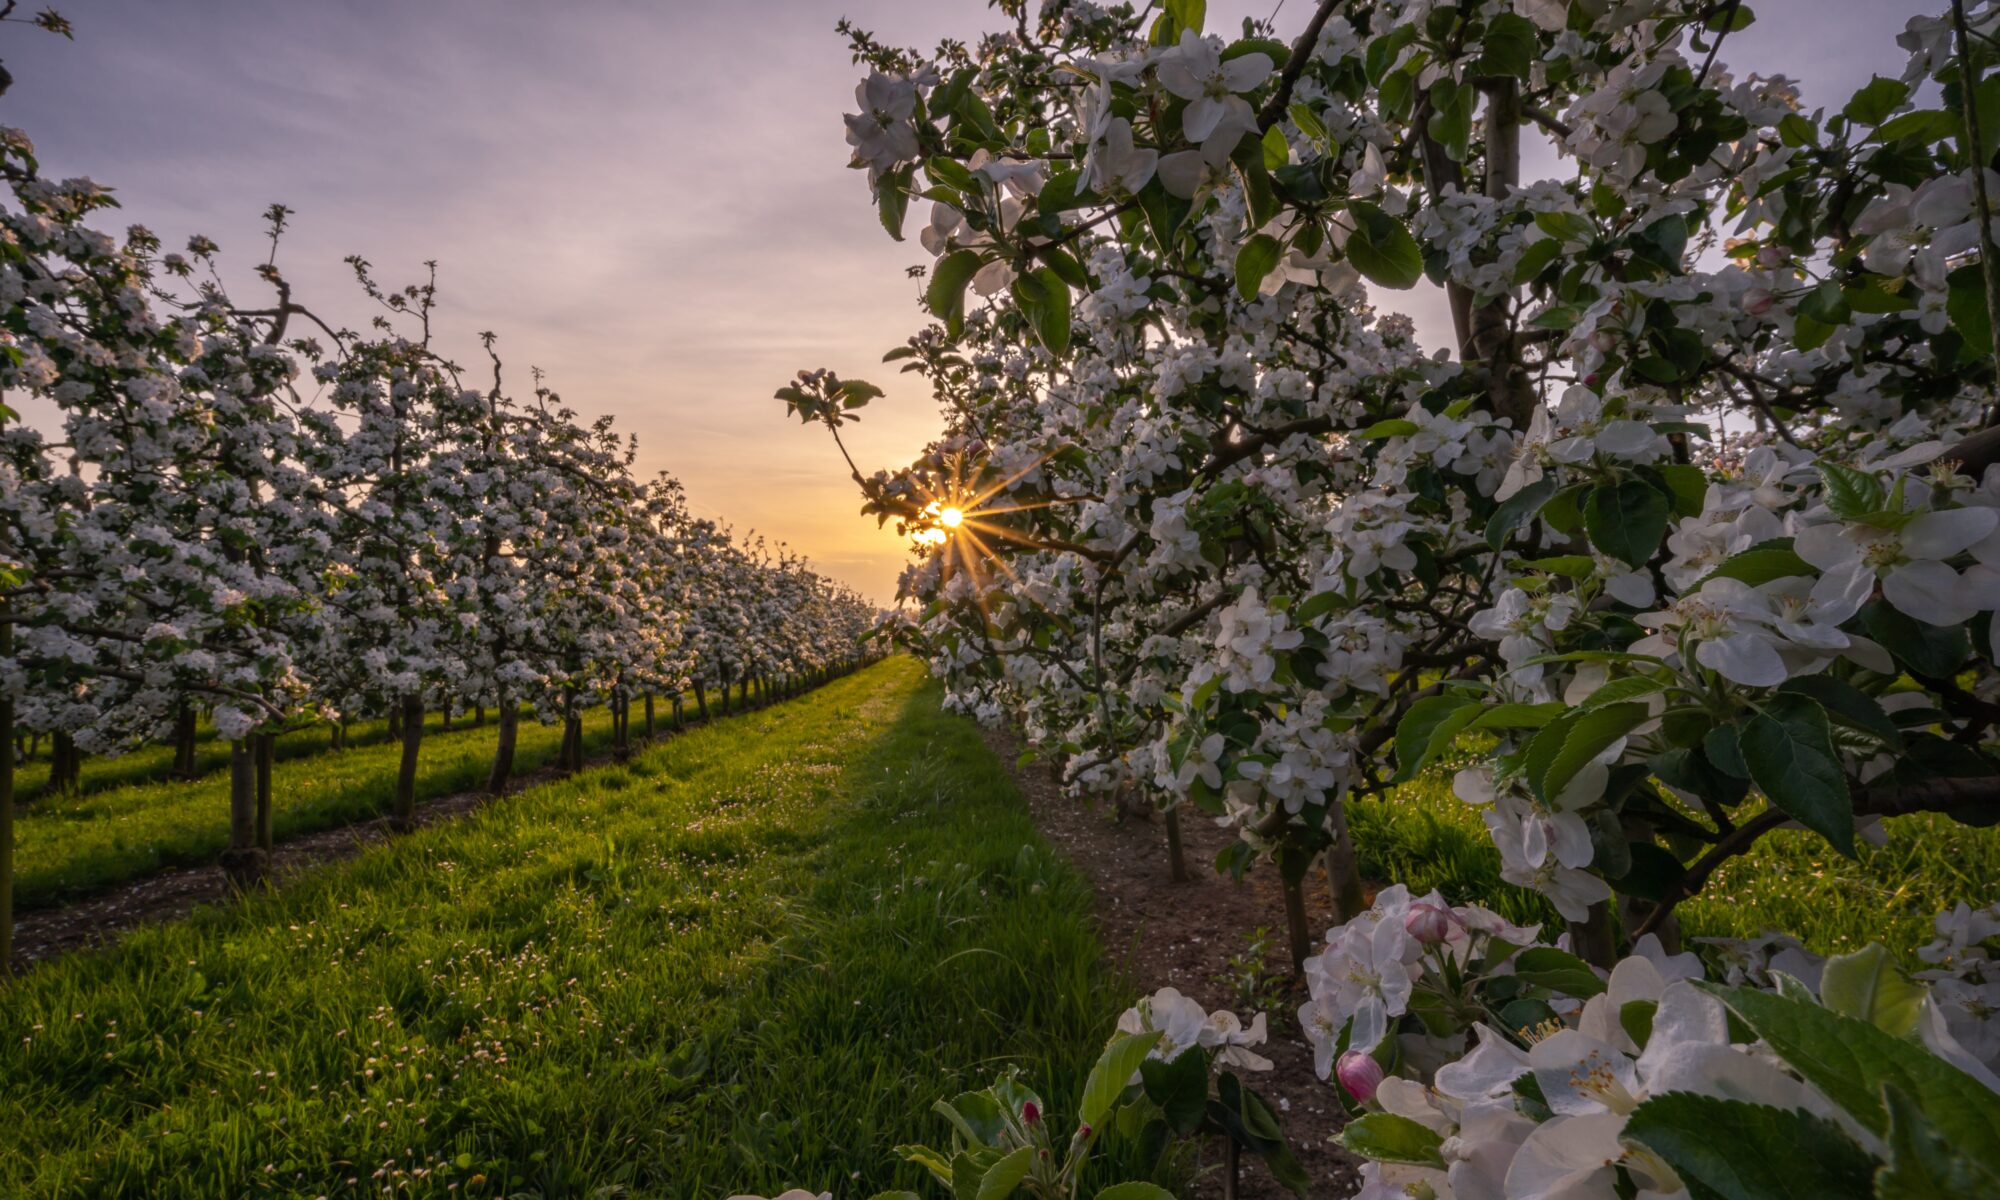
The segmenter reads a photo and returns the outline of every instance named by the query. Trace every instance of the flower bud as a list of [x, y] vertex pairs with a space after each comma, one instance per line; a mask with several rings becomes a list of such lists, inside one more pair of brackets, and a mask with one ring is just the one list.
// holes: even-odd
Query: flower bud
[[1769, 311], [1775, 303], [1775, 296], [1768, 288], [1752, 287], [1745, 292], [1740, 302], [1743, 312], [1753, 316], [1759, 316]]
[[1767, 243], [1759, 247], [1756, 257], [1759, 266], [1769, 269], [1773, 269], [1784, 265], [1790, 261], [1790, 253], [1784, 246]]
[[1031, 1125], [1039, 1122], [1041, 1118], [1040, 1110], [1036, 1103], [1032, 1100], [1024, 1102], [1022, 1113], [1024, 1122]]
[[1412, 905], [1404, 917], [1404, 927], [1407, 934], [1424, 945], [1434, 945], [1445, 941], [1449, 936], [1454, 925], [1458, 924], [1458, 919], [1449, 909], [1429, 903], [1418, 903]]
[[1336, 1065], [1335, 1074], [1339, 1083], [1357, 1103], [1365, 1103], [1371, 1101], [1385, 1076], [1382, 1066], [1368, 1053], [1351, 1050], [1341, 1055]]

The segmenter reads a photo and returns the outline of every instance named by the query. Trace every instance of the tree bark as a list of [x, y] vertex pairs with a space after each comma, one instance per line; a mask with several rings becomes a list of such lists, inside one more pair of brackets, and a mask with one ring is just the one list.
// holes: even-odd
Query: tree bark
[[1294, 973], [1302, 972], [1304, 962], [1310, 952], [1310, 936], [1301, 883], [1288, 880], [1284, 882], [1282, 891], [1286, 918], [1290, 959]]
[[265, 876], [269, 859], [257, 843], [257, 804], [256, 753], [251, 739], [237, 739], [230, 742], [229, 845], [220, 862], [230, 887], [240, 892], [260, 882]]
[[268, 854], [274, 847], [274, 829], [272, 795], [272, 773], [275, 756], [276, 734], [264, 733], [257, 736], [255, 744], [256, 758], [256, 798], [257, 846]]
[[1617, 954], [1614, 919], [1608, 902], [1602, 902], [1590, 906], [1586, 921], [1569, 923], [1573, 951], [1591, 965], [1608, 969], [1616, 964]]
[[1184, 851], [1179, 810], [1176, 806], [1165, 809], [1165, 820], [1171, 880], [1177, 883], [1186, 882], [1189, 878]]
[[697, 702], [698, 720], [706, 722], [708, 717], [705, 698], [705, 686], [698, 681], [694, 686], [695, 697]]
[[190, 781], [197, 777], [196, 752], [197, 719], [193, 705], [184, 699], [177, 705], [173, 735], [174, 755], [171, 777], [181, 781]]
[[52, 738], [50, 771], [46, 790], [59, 795], [70, 796], [80, 792], [80, 754], [71, 735], [64, 732], [56, 732]]
[[401, 755], [392, 815], [390, 825], [396, 832], [406, 833], [416, 829], [416, 779], [424, 727], [424, 717], [421, 697], [413, 694], [400, 701]]
[[648, 691], [644, 699], [644, 735], [650, 741], [656, 734], [655, 716], [655, 696]]
[[[0, 693], [0, 976], [9, 975], [12, 971], [15, 829], [15, 713], [12, 697]], [[13, 654], [13, 626], [11, 621], [0, 622], [0, 658]], [[0, 599], [0, 616], [6, 615], [7, 603]]]
[[1357, 856], [1348, 823], [1344, 800], [1335, 800], [1329, 808], [1329, 824], [1333, 839], [1324, 858], [1334, 923], [1339, 924], [1352, 920], [1368, 907]]
[[559, 749], [559, 769], [571, 772], [580, 769], [582, 756], [581, 747], [582, 736], [581, 717], [571, 714], [564, 718], [564, 730]]
[[505, 794], [510, 781], [517, 744], [519, 715], [517, 703], [502, 695], [498, 705], [498, 729], [495, 752], [486, 790], [496, 796]]

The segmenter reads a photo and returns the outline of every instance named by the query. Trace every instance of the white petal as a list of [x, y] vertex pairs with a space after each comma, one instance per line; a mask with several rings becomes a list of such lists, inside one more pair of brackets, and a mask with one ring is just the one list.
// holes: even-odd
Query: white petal
[[1972, 586], [1958, 572], [1939, 561], [1915, 561], [1896, 568], [1883, 581], [1883, 594], [1890, 604], [1907, 615], [1936, 626], [1953, 626], [1967, 621], [1978, 612], [1982, 605]]
[[1695, 658], [1699, 663], [1716, 671], [1726, 679], [1745, 686], [1760, 687], [1777, 686], [1787, 678], [1787, 672], [1782, 659], [1773, 646], [1762, 637], [1752, 634], [1737, 634], [1703, 641], [1696, 647]]
[[1901, 536], [1906, 554], [1913, 559], [1943, 559], [1951, 557], [1987, 537], [2000, 521], [2000, 510], [1985, 508], [1960, 508], [1921, 514], [1904, 527]]

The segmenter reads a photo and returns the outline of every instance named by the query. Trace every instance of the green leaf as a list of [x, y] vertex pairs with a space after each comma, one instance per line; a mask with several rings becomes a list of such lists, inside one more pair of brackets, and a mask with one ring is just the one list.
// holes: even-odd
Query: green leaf
[[1400, 436], [1410, 436], [1421, 432], [1421, 426], [1405, 418], [1389, 418], [1374, 423], [1359, 435], [1364, 439], [1377, 439]]
[[1899, 80], [1876, 76], [1854, 95], [1841, 111], [1849, 120], [1857, 124], [1873, 126], [1882, 124], [1907, 99], [1909, 87]]
[[1127, 1086], [1131, 1078], [1161, 1036], [1158, 1031], [1115, 1035], [1093, 1067], [1087, 1079], [1079, 1111], [1079, 1118], [1083, 1124], [1098, 1127]]
[[[1674, 514], [1683, 517], [1699, 515], [1704, 508], [1708, 484], [1707, 474], [1700, 467], [1668, 462], [1658, 468], [1672, 495]], [[1662, 423], [1654, 423], [1655, 432], [1669, 432], [1662, 428]], [[1688, 432], [1705, 430], [1703, 426], [1696, 425]], [[1699, 436], [1708, 437], [1708, 433], [1700, 431]]]
[[1450, 695], [1423, 698], [1411, 705], [1397, 725], [1395, 744], [1399, 769], [1395, 777], [1397, 781], [1407, 781], [1430, 760], [1450, 745], [1455, 737], [1481, 713], [1481, 706], [1475, 701]]
[[934, 266], [926, 291], [926, 303], [934, 315], [945, 321], [949, 333], [956, 338], [963, 328], [965, 290], [981, 266], [983, 260], [976, 251], [962, 249], [945, 256]]
[[1825, 711], [1817, 702], [1794, 693], [1779, 693], [1743, 724], [1737, 743], [1752, 780], [1778, 808], [1820, 834], [1849, 858], [1854, 856], [1854, 825], [1852, 800], [1845, 775], [1834, 748]]
[[1176, 24], [1178, 29], [1198, 33], [1203, 31], [1206, 9], [1206, 0], [1165, 0], [1163, 7]]
[[1905, 1037], [1915, 1029], [1928, 991], [1911, 980], [1881, 944], [1872, 942], [1859, 951], [1830, 958], [1825, 965], [1820, 988], [1820, 998], [1825, 1007], [1844, 1016], [1865, 1020], [1893, 1036]]
[[878, 218], [885, 229], [897, 242], [904, 241], [903, 227], [910, 199], [909, 185], [914, 173], [914, 163], [883, 176], [878, 184]]
[[1812, 567], [1790, 548], [1752, 548], [1731, 556], [1701, 581], [1713, 578], [1726, 578], [1738, 580], [1754, 587], [1782, 578], [1814, 575]]
[[1377, 1161], [1441, 1168], [1445, 1165], [1440, 1152], [1442, 1138], [1438, 1133], [1409, 1118], [1382, 1112], [1371, 1112], [1352, 1120], [1343, 1128], [1338, 1139], [1341, 1146], [1352, 1153]]
[[1007, 1154], [986, 1171], [980, 1181], [975, 1200], [1004, 1200], [1013, 1194], [1032, 1168], [1035, 1160], [1035, 1147], [1023, 1146]]
[[1541, 47], [1539, 31], [1532, 21], [1510, 12], [1504, 12], [1489, 21], [1476, 67], [1482, 75], [1509, 75], [1526, 80], [1540, 55]]
[[1140, 1181], [1133, 1181], [1112, 1185], [1099, 1191], [1094, 1200], [1176, 1200], [1171, 1192], [1156, 1184]]
[[1952, 324], [1966, 344], [1958, 357], [1962, 361], [1982, 359], [1992, 354], [1994, 346], [1993, 327], [1988, 308], [1982, 267], [1976, 263], [1954, 269], [1947, 278], [1949, 287], [1946, 310]]
[[1964, 626], [1942, 628], [1919, 622], [1883, 600], [1875, 600], [1866, 605], [1860, 615], [1868, 634], [1914, 674], [1935, 679], [1950, 679], [1963, 668], [1971, 653], [1970, 638]]
[[1821, 463], [1819, 469], [1826, 488], [1826, 504], [1835, 515], [1850, 520], [1880, 512], [1885, 500], [1885, 493], [1878, 479], [1871, 474], [1833, 463]]
[[2000, 1175], [2000, 1097], [1975, 1079], [1910, 1042], [1892, 1036], [1869, 1023], [1843, 1016], [1808, 1002], [1753, 989], [1703, 984], [1752, 1029], [1780, 1058], [1865, 1127], [1879, 1135], [1888, 1132], [1889, 1118], [1883, 1098], [1885, 1087], [1894, 1087], [1909, 1096], [1945, 1138], [1989, 1174]]
[[1586, 999], [1604, 992], [1607, 986], [1581, 958], [1555, 947], [1535, 946], [1524, 950], [1513, 959], [1516, 977], [1527, 983], [1578, 999]]
[[1876, 699], [1862, 692], [1851, 684], [1832, 676], [1822, 674], [1797, 677], [1780, 686], [1779, 691], [1807, 696], [1820, 704], [1833, 721], [1876, 736], [1893, 747], [1902, 745], [1902, 733]]
[[1140, 1066], [1145, 1094], [1162, 1112], [1169, 1126], [1175, 1133], [1185, 1136], [1194, 1132], [1203, 1120], [1209, 1088], [1209, 1066], [1207, 1053], [1198, 1047], [1191, 1047], [1169, 1062], [1156, 1058], [1146, 1058]]
[[1346, 244], [1346, 254], [1353, 266], [1367, 279], [1386, 288], [1402, 290], [1412, 287], [1423, 275], [1423, 262], [1421, 250], [1402, 222], [1369, 202], [1349, 201], [1348, 210], [1355, 227]]
[[1532, 520], [1557, 492], [1557, 484], [1553, 479], [1543, 478], [1523, 488], [1498, 506], [1488, 521], [1485, 531], [1486, 542], [1495, 550], [1500, 550], [1518, 529]]
[[1877, 1200], [1989, 1200], [2000, 1193], [2000, 1175], [1991, 1174], [1952, 1147], [1910, 1096], [1893, 1085], [1884, 1085], [1883, 1094], [1889, 1118], [1889, 1131], [1886, 1138], [1889, 1162], [1876, 1173], [1875, 1184]]
[[1540, 729], [1567, 711], [1567, 705], [1553, 701], [1544, 703], [1504, 703], [1484, 708], [1468, 728], [1477, 729]]
[[1545, 269], [1561, 255], [1563, 245], [1555, 239], [1543, 239], [1530, 245], [1517, 261], [1511, 282], [1517, 285], [1526, 284], [1538, 277]]
[[1552, 802], [1587, 764], [1651, 716], [1645, 703], [1626, 702], [1609, 704], [1580, 711], [1575, 719], [1566, 723], [1560, 748], [1549, 761], [1545, 774], [1538, 780], [1532, 780], [1538, 793]]
[[1256, 300], [1262, 282], [1283, 258], [1284, 248], [1278, 240], [1270, 235], [1259, 233], [1246, 241], [1239, 250], [1235, 260], [1235, 277], [1238, 294], [1246, 302]]
[[1052, 355], [1060, 357], [1066, 353], [1071, 335], [1071, 300], [1069, 288], [1053, 270], [1044, 267], [1018, 276], [1013, 285], [1013, 293], [1018, 304], [1034, 330], [1037, 338]]
[[1645, 1145], [1672, 1167], [1695, 1200], [1867, 1200], [1871, 1195], [1875, 1161], [1832, 1122], [1804, 1112], [1685, 1092], [1671, 1092], [1650, 1099], [1632, 1112], [1622, 1136]]
[[1669, 498], [1641, 480], [1629, 479], [1614, 486], [1601, 485], [1591, 490], [1584, 505], [1584, 523], [1592, 545], [1635, 568], [1645, 566], [1665, 536], [1670, 516]]

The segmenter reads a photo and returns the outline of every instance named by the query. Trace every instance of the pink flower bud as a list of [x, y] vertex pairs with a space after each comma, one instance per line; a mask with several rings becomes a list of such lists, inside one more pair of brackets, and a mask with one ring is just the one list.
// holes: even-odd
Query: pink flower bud
[[1759, 247], [1756, 257], [1757, 264], [1767, 269], [1783, 266], [1790, 260], [1790, 255], [1788, 250], [1781, 246], [1767, 243]]
[[1597, 386], [1601, 380], [1601, 374], [1596, 372], [1591, 372], [1585, 376], [1583, 381], [1585, 385], [1593, 388]]
[[1445, 941], [1450, 935], [1452, 928], [1459, 923], [1457, 917], [1449, 909], [1429, 903], [1418, 903], [1411, 906], [1404, 918], [1405, 932], [1424, 945], [1432, 945]]
[[1024, 1122], [1031, 1125], [1040, 1121], [1041, 1115], [1038, 1106], [1031, 1100], [1024, 1103], [1022, 1111], [1022, 1115]]
[[1758, 316], [1768, 312], [1775, 304], [1775, 296], [1769, 289], [1761, 287], [1752, 287], [1745, 292], [1740, 302], [1742, 310], [1749, 315]]
[[1381, 1066], [1370, 1054], [1351, 1050], [1342, 1054], [1336, 1065], [1335, 1074], [1339, 1083], [1356, 1102], [1365, 1104], [1373, 1098], [1385, 1075]]

